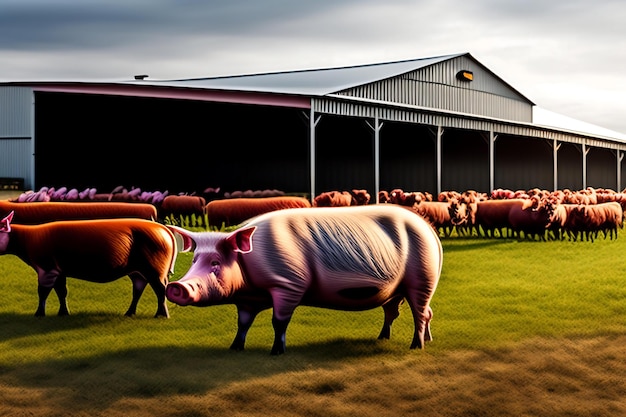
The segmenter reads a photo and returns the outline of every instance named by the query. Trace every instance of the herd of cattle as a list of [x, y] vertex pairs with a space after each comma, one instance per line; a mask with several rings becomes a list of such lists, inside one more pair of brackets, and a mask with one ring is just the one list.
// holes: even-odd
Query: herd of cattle
[[[272, 211], [289, 208], [353, 206], [376, 203], [400, 205], [425, 217], [442, 237], [451, 237], [454, 231], [457, 236], [510, 237], [544, 240], [593, 240], [599, 237], [616, 239], [618, 229], [622, 228], [626, 206], [626, 191], [618, 192], [608, 189], [590, 187], [575, 191], [569, 189], [550, 191], [539, 189], [521, 190], [495, 189], [490, 194], [469, 190], [463, 192], [447, 191], [434, 195], [426, 192], [397, 190], [379, 192], [376, 201], [366, 190], [334, 191], [322, 192], [310, 200], [302, 196], [289, 196], [278, 190], [238, 191], [217, 196], [217, 189], [207, 189], [206, 196], [192, 195], [169, 195], [158, 192], [143, 192], [138, 189], [127, 190], [120, 186], [112, 192], [101, 194], [92, 189], [81, 191], [42, 187], [38, 192], [30, 191], [9, 202], [0, 202], [0, 214], [15, 209], [15, 204], [20, 204], [20, 210], [16, 211], [16, 221], [20, 221], [19, 217], [31, 209], [21, 204], [37, 202], [35, 211], [45, 218], [46, 202], [91, 202], [89, 211], [106, 211], [111, 218], [119, 209], [115, 205], [132, 202], [137, 210], [142, 210], [141, 218], [163, 219], [167, 216], [201, 215], [206, 217], [209, 225], [219, 227], [237, 225], [254, 216]], [[71, 212], [77, 208], [66, 208]]]
[[427, 218], [433, 226], [439, 231], [441, 236], [448, 237], [455, 231], [459, 236], [510, 237], [545, 240], [587, 240], [592, 241], [599, 236], [612, 239], [617, 237], [617, 231], [623, 227], [626, 204], [626, 191], [618, 192], [608, 189], [587, 187], [586, 189], [574, 191], [568, 189], [552, 191], [538, 189], [520, 190], [497, 189], [488, 194], [469, 190], [464, 192], [448, 191], [440, 193], [435, 197], [429, 193], [415, 192], [405, 192], [399, 189], [388, 192], [382, 190], [379, 194], [379, 203], [393, 203], [405, 206]]
[[[594, 240], [598, 237], [617, 238], [617, 233], [623, 226], [626, 203], [626, 191], [618, 192], [608, 189], [587, 187], [586, 189], [574, 191], [569, 189], [552, 191], [538, 189], [522, 190], [495, 189], [490, 194], [469, 190], [463, 192], [451, 191], [442, 192], [435, 196], [429, 193], [419, 192], [407, 192], [400, 189], [378, 192], [378, 203], [389, 203], [402, 205], [426, 218], [438, 231], [442, 237], [449, 237], [455, 230], [458, 236], [510, 237], [540, 240]], [[316, 197], [323, 206], [328, 202], [339, 205], [347, 205], [348, 195], [352, 195], [351, 204], [358, 204], [367, 193], [363, 190], [353, 190], [349, 192], [332, 191]]]

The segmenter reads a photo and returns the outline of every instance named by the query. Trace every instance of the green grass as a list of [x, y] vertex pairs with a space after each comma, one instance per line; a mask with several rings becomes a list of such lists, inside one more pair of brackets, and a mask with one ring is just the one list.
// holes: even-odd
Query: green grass
[[[140, 302], [136, 318], [123, 317], [131, 298], [131, 282], [126, 278], [104, 285], [68, 279], [70, 317], [57, 317], [58, 302], [53, 292], [49, 298], [46, 318], [33, 317], [37, 304], [35, 272], [12, 255], [0, 256], [3, 296], [0, 302], [0, 405], [0, 415], [27, 407], [33, 415], [63, 415], [63, 410], [79, 415], [115, 415], [112, 410], [125, 408], [125, 415], [142, 414], [123, 407], [149, 400], [190, 404], [181, 415], [214, 415], [206, 397], [230, 386], [226, 402], [258, 401], [256, 394], [236, 387], [267, 380], [279, 392], [285, 391], [287, 396], [302, 396], [310, 403], [350, 388], [344, 375], [353, 375], [379, 399], [389, 394], [354, 370], [363, 365], [368, 369], [407, 363], [419, 373], [420, 366], [460, 352], [502, 352], [519, 345], [536, 344], [537, 339], [562, 341], [617, 337], [626, 334], [626, 234], [616, 239], [591, 242], [534, 242], [502, 239], [444, 238], [444, 263], [442, 276], [432, 303], [434, 314], [432, 329], [434, 339], [423, 352], [408, 350], [414, 329], [408, 306], [403, 305], [389, 341], [376, 341], [383, 319], [382, 308], [361, 312], [345, 312], [299, 306], [287, 332], [287, 354], [275, 358], [269, 355], [273, 337], [270, 310], [261, 313], [250, 330], [245, 352], [228, 351], [237, 326], [235, 306], [183, 307], [169, 304], [171, 319], [155, 319], [156, 299], [148, 286]], [[180, 253], [173, 281], [184, 274], [192, 255]], [[281, 381], [293, 381], [292, 375], [298, 375], [299, 386], [286, 389]], [[351, 415], [338, 409], [329, 415]], [[173, 415], [164, 402], [163, 415]], [[308, 402], [306, 415], [315, 415]], [[432, 374], [445, 372], [437, 367]], [[341, 401], [357, 401], [356, 396]]]
[[462, 341], [454, 335], [463, 334], [467, 337], [465, 348], [484, 344], [493, 345], [535, 336], [564, 337], [575, 335], [589, 335], [623, 333], [626, 325], [626, 287], [623, 283], [626, 272], [626, 263], [623, 255], [626, 243], [623, 238], [615, 240], [599, 240], [595, 242], [520, 242], [513, 240], [445, 240], [444, 271], [432, 307], [437, 312], [440, 347], [458, 348]]

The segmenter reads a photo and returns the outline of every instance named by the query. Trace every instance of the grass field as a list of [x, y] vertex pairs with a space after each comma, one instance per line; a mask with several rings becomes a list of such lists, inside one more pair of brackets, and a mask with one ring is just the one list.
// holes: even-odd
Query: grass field
[[[383, 319], [382, 309], [359, 312], [343, 312], [303, 307], [298, 308], [287, 333], [287, 354], [277, 357], [269, 356], [273, 336], [270, 311], [261, 313], [249, 333], [246, 352], [228, 351], [236, 326], [235, 306], [181, 307], [169, 303], [171, 319], [155, 319], [156, 299], [147, 287], [135, 318], [122, 317], [131, 299], [131, 283], [127, 278], [108, 284], [94, 284], [68, 279], [70, 317], [56, 317], [57, 301], [51, 294], [46, 317], [36, 319], [36, 279], [34, 271], [11, 255], [0, 257], [3, 295], [0, 305], [0, 416], [350, 416], [601, 416], [626, 415], [626, 257], [626, 234], [616, 239], [591, 242], [533, 242], [499, 239], [444, 239], [444, 269], [433, 303], [433, 339], [423, 351], [409, 350], [414, 325], [406, 305], [395, 323], [390, 341], [376, 341]], [[181, 277], [190, 261], [189, 254], [180, 254], [174, 279]]]

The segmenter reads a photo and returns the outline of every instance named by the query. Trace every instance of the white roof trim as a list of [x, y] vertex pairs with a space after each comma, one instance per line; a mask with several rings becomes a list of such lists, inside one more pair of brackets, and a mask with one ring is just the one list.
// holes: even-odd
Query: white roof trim
[[626, 135], [618, 132], [585, 122], [557, 113], [548, 110], [534, 105], [533, 110], [533, 124], [550, 128], [582, 134], [616, 139], [622, 142], [626, 142]]

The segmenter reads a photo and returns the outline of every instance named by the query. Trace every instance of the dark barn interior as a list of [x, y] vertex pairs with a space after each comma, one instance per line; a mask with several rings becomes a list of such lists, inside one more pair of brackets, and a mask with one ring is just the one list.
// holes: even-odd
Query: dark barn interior
[[[224, 191], [277, 189], [290, 194], [309, 195], [311, 188], [310, 172], [309, 113], [300, 109], [271, 106], [174, 99], [162, 99], [106, 95], [36, 92], [35, 128], [37, 137], [35, 152], [36, 185], [41, 186], [67, 187], [81, 189], [93, 187], [105, 193], [120, 185], [151, 191], [167, 191], [171, 193], [200, 193], [208, 187], [219, 188]], [[373, 195], [376, 188], [374, 131], [372, 119], [322, 114], [315, 129], [315, 193], [336, 190], [366, 189]], [[433, 126], [411, 123], [384, 121], [379, 133], [379, 189], [437, 192], [437, 129]], [[499, 134], [494, 145], [494, 188], [525, 189], [536, 188], [553, 189], [553, 144], [548, 140]], [[447, 128], [443, 130], [441, 146], [441, 189], [489, 191], [489, 132]], [[581, 144], [562, 143], [558, 152], [558, 188], [581, 189], [583, 180]], [[592, 148], [587, 157], [589, 186], [616, 185], [616, 156], [611, 150]]]
[[152, 191], [199, 192], [208, 187], [220, 187], [224, 191], [268, 189], [277, 189], [289, 192], [303, 192], [309, 188], [309, 165], [308, 122], [302, 115], [300, 110], [281, 108], [195, 101], [97, 95], [38, 93], [36, 97], [37, 108], [35, 125], [38, 139], [36, 145], [36, 184], [59, 187], [66, 186], [80, 189], [90, 187], [107, 192], [119, 185]]

